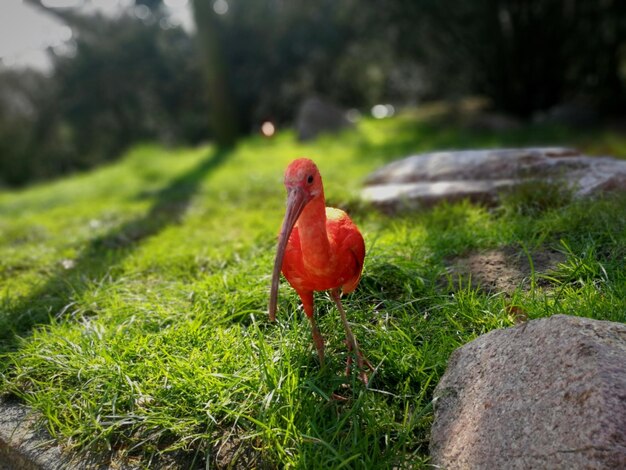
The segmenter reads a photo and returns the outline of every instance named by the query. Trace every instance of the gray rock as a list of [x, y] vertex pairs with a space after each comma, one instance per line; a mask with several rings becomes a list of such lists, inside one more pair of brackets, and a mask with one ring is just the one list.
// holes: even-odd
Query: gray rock
[[[124, 450], [99, 453], [83, 453], [65, 449], [46, 431], [42, 427], [42, 417], [38, 412], [15, 400], [0, 396], [0, 470], [137, 470], [149, 467], [151, 469], [198, 468], [197, 455], [183, 450], [172, 452], [159, 456], [153, 456], [148, 463], [129, 458]], [[235, 469], [264, 468], [268, 466], [248, 441], [229, 434], [218, 445], [213, 447], [212, 460], [206, 464], [206, 468], [230, 468]]]
[[569, 127], [582, 128], [587, 128], [601, 123], [601, 116], [592, 104], [579, 101], [571, 101], [559, 104], [544, 112], [539, 112], [533, 116], [533, 121], [540, 123], [545, 123], [556, 124]]
[[590, 157], [568, 148], [525, 148], [519, 149], [478, 150], [437, 152], [417, 155], [393, 162], [372, 173], [366, 180], [361, 194], [363, 199], [383, 208], [397, 208], [429, 205], [443, 200], [452, 201], [466, 198], [480, 202], [497, 202], [502, 191], [531, 181], [549, 181], [570, 186], [577, 197], [589, 196], [601, 192], [615, 190], [626, 190], [626, 161], [608, 157]]
[[344, 111], [335, 105], [316, 97], [312, 97], [305, 100], [300, 107], [297, 114], [295, 125], [299, 141], [304, 141], [313, 139], [322, 133], [335, 132], [348, 128], [353, 127], [353, 125], [347, 118]]
[[432, 463], [446, 469], [607, 469], [626, 468], [626, 324], [557, 315], [549, 318], [534, 320], [513, 328], [492, 331], [456, 350], [452, 355], [446, 372], [435, 390], [435, 415], [430, 444]]
[[516, 130], [523, 126], [520, 120], [510, 115], [493, 112], [480, 112], [470, 116], [463, 124], [465, 128], [476, 131], [489, 131], [502, 132]]
[[25, 406], [0, 399], [0, 470], [53, 470], [76, 467], [68, 467], [68, 462], [63, 460], [60, 448], [53, 443], [50, 435], [42, 431], [38, 431], [35, 414], [29, 411]]

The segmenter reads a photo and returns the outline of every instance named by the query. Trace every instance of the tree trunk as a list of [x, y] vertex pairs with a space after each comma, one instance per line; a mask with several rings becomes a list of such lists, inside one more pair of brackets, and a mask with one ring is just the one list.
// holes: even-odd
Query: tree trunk
[[199, 45], [199, 49], [203, 56], [207, 89], [210, 106], [210, 123], [216, 143], [221, 147], [228, 147], [235, 144], [239, 133], [236, 106], [230, 86], [227, 63], [224, 59], [222, 52], [222, 45], [219, 19], [213, 9], [211, 0], [193, 0], [193, 7]]

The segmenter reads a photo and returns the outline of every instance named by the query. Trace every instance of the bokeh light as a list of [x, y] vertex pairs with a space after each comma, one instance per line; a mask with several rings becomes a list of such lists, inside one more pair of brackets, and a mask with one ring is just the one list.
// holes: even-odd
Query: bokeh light
[[275, 133], [276, 129], [273, 123], [269, 121], [267, 121], [262, 124], [261, 129], [261, 133], [266, 137], [272, 137]]
[[229, 6], [226, 0], [216, 0], [213, 4], [213, 9], [215, 13], [219, 15], [223, 15], [227, 13], [229, 9]]
[[377, 104], [371, 108], [371, 113], [374, 118], [379, 119], [387, 118], [393, 116], [395, 113], [395, 109], [393, 105], [389, 104]]

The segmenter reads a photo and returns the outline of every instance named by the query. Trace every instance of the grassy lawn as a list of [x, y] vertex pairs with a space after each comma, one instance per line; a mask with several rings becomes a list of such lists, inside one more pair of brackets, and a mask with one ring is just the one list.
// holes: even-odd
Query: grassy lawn
[[[0, 193], [0, 393], [20, 399], [42, 413], [42, 423], [65, 447], [114, 460], [125, 458], [140, 467], [204, 468], [207, 459], [211, 465], [271, 468], [420, 468], [427, 465], [432, 393], [453, 350], [489, 330], [513, 325], [512, 306], [534, 319], [559, 313], [626, 322], [626, 196], [614, 196], [594, 201], [546, 200], [531, 192], [507, 199], [502, 207], [489, 209], [464, 202], [391, 218], [360, 204], [355, 196], [365, 175], [387, 161], [416, 152], [441, 149], [548, 144], [570, 144], [590, 153], [612, 154], [626, 159], [626, 137], [604, 130], [584, 132], [532, 126], [505, 133], [475, 132], [408, 114], [384, 121], [362, 121], [357, 130], [302, 145], [288, 131], [271, 140], [250, 137], [229, 153], [208, 148], [171, 150], [149, 145], [136, 147], [115, 165], [21, 191]], [[359, 289], [345, 298], [344, 305], [364, 353], [378, 368], [368, 388], [343, 372], [347, 353], [340, 319], [326, 293], [316, 296], [320, 330], [327, 340], [327, 364], [319, 368], [308, 325], [295, 295], [284, 281], [280, 290], [278, 322], [270, 325], [266, 317], [271, 267], [285, 199], [281, 176], [289, 160], [304, 155], [314, 158], [323, 174], [328, 204], [348, 208], [364, 235], [368, 252]], [[531, 259], [539, 249], [561, 251], [564, 261], [548, 274], [532, 273], [529, 282], [511, 292], [486, 292], [449, 274], [449, 260], [473, 252], [504, 247]], [[347, 400], [329, 399], [334, 392]]]

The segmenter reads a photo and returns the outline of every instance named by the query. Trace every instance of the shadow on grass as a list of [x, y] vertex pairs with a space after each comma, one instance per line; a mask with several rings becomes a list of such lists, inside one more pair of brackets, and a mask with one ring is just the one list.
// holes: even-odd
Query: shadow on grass
[[215, 151], [193, 168], [172, 180], [169, 184], [153, 195], [154, 202], [148, 211], [142, 216], [127, 222], [92, 240], [82, 251], [75, 260], [71, 269], [57, 268], [47, 281], [33, 291], [30, 295], [17, 299], [7, 299], [0, 309], [0, 353], [16, 349], [19, 343], [19, 338], [27, 336], [36, 325], [49, 323], [52, 317], [59, 314], [72, 305], [73, 299], [79, 298], [90, 285], [110, 275], [111, 270], [137, 249], [143, 241], [157, 234], [169, 226], [181, 222], [193, 197], [204, 178], [222, 164], [232, 152], [227, 149]]

